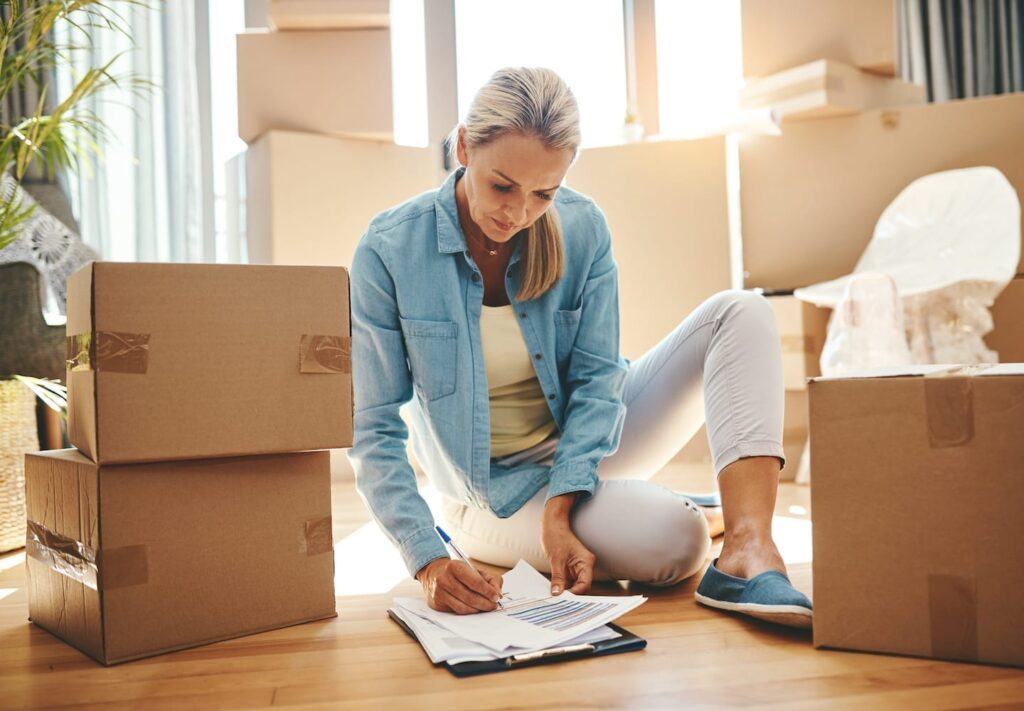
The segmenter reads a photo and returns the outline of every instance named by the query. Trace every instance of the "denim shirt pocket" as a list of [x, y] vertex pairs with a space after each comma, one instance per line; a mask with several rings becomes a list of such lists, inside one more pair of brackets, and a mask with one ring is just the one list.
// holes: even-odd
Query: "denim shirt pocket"
[[560, 371], [564, 372], [567, 367], [569, 358], [579, 327], [582, 310], [582, 307], [570, 310], [554, 310], [555, 342], [556, 348], [555, 352], [557, 365]]
[[430, 401], [439, 399], [455, 392], [457, 371], [457, 344], [458, 328], [456, 323], [451, 321], [430, 321], [399, 318], [405, 341], [414, 387], [424, 400]]

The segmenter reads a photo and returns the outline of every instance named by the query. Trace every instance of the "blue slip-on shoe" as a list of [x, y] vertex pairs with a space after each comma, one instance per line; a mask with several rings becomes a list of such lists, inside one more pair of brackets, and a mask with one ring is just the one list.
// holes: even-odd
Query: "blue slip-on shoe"
[[749, 579], [740, 578], [721, 572], [716, 568], [717, 558], [709, 566], [695, 593], [695, 597], [698, 602], [707, 606], [748, 615], [763, 620], [792, 627], [811, 628], [813, 618], [812, 603], [805, 595], [794, 588], [786, 575], [778, 571], [770, 570]]

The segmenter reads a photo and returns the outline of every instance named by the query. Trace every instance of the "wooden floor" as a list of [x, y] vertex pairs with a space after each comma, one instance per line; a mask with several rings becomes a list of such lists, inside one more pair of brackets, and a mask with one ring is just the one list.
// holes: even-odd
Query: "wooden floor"
[[[306, 707], [464, 709], [664, 708], [748, 706], [788, 708], [1024, 708], [1024, 670], [812, 649], [808, 633], [783, 629], [704, 609], [692, 600], [696, 578], [669, 590], [642, 589], [651, 600], [621, 620], [622, 625], [648, 639], [646, 651], [468, 679], [456, 679], [443, 669], [432, 667], [417, 644], [384, 616], [392, 596], [419, 594], [418, 585], [405, 577], [399, 560], [370, 521], [349, 480], [335, 484], [334, 505], [339, 617], [112, 667], [104, 668], [28, 622], [23, 552], [0, 557], [0, 708], [86, 707], [104, 708]], [[782, 485], [775, 531], [795, 585], [811, 594], [809, 500], [806, 488]], [[673, 464], [655, 480], [683, 491], [706, 490], [711, 482], [706, 468]], [[612, 594], [625, 588], [606, 584], [598, 592]]]

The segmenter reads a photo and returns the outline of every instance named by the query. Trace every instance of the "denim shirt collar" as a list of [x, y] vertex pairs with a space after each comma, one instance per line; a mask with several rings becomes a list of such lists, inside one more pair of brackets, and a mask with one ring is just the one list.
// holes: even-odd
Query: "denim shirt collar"
[[467, 247], [465, 237], [461, 228], [455, 196], [455, 184], [465, 171], [465, 167], [460, 166], [448, 176], [436, 193], [435, 202], [438, 248], [440, 253], [452, 253], [465, 251]]
[[[459, 166], [456, 170], [452, 171], [437, 191], [435, 199], [435, 207], [438, 247], [439, 253], [451, 253], [468, 251], [465, 235], [461, 227], [455, 195], [456, 182], [463, 176], [466, 170], [465, 166]], [[510, 266], [518, 262], [521, 258], [523, 241], [521, 238], [508, 261]]]

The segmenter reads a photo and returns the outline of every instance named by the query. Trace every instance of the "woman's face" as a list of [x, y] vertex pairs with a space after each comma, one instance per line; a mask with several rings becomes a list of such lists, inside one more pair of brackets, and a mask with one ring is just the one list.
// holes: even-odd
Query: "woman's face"
[[547, 210], [552, 206], [554, 197], [572, 162], [573, 154], [570, 150], [548, 148], [535, 136], [516, 133], [506, 134], [482, 146], [467, 148], [460, 129], [457, 151], [458, 160], [467, 168], [457, 187], [456, 195], [463, 208], [467, 208], [473, 222], [493, 242], [506, 242], [520, 231], [530, 226]]

